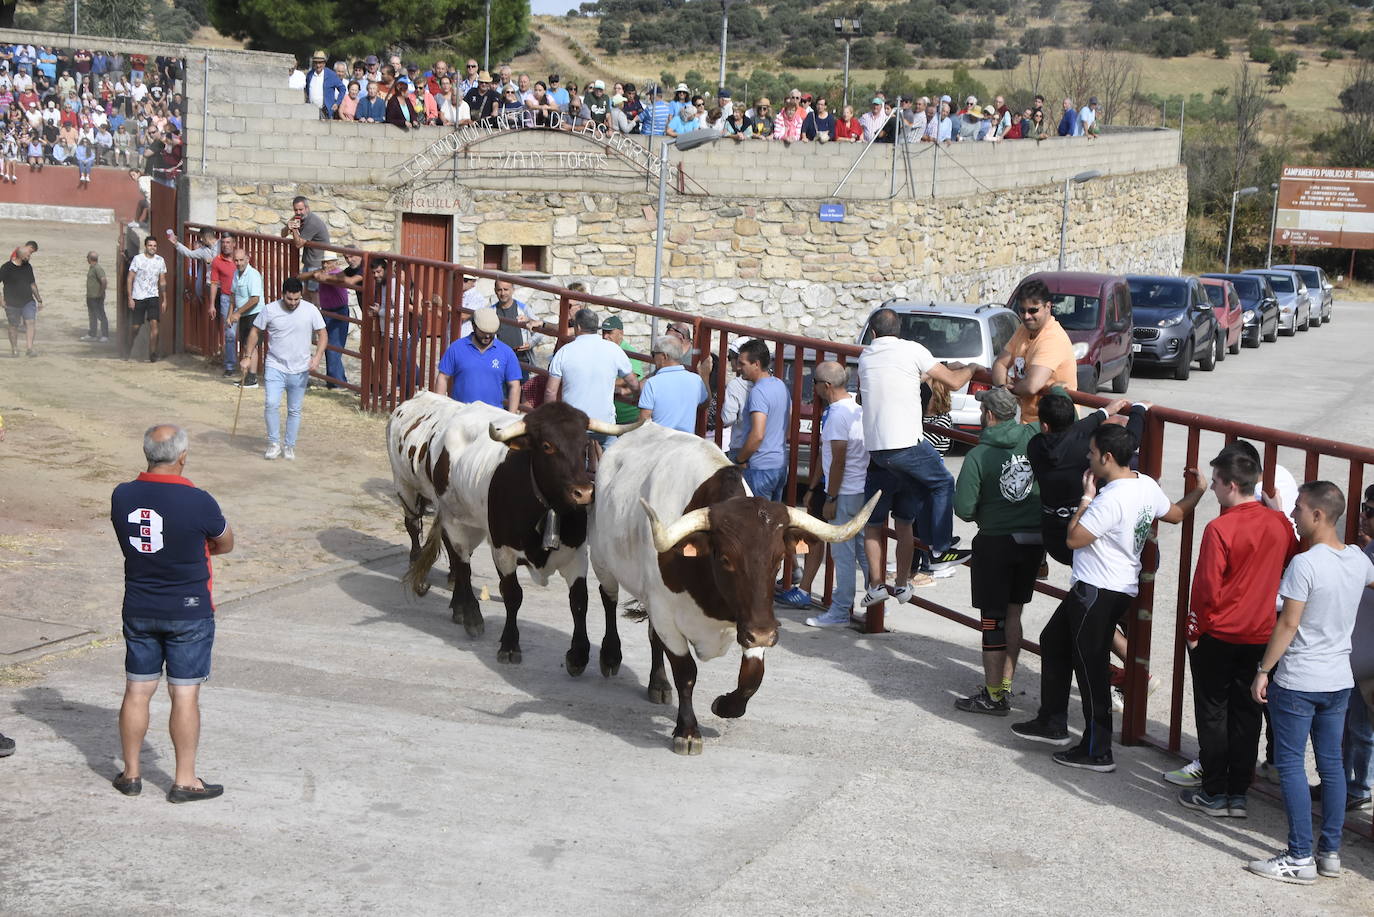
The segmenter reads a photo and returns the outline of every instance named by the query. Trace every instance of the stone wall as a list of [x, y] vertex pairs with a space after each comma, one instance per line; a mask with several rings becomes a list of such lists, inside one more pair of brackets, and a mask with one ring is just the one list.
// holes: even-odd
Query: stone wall
[[[1057, 267], [1063, 186], [1052, 184], [983, 196], [954, 199], [849, 202], [844, 222], [821, 222], [814, 201], [710, 198], [673, 199], [665, 249], [663, 305], [833, 339], [852, 339], [865, 312], [890, 297], [975, 302], [1004, 301], [1017, 280], [1029, 272]], [[507, 268], [518, 267], [524, 246], [542, 247], [548, 276], [561, 285], [580, 279], [596, 294], [647, 302], [652, 298], [655, 196], [642, 193], [515, 192], [473, 191], [449, 181], [421, 189], [358, 189], [327, 185], [221, 184], [217, 200], [219, 222], [238, 229], [275, 232], [295, 193], [306, 193], [328, 222], [335, 241], [377, 250], [395, 249], [403, 212], [452, 213], [458, 262], [480, 267], [485, 245], [505, 246]], [[1104, 177], [1073, 187], [1067, 243], [1069, 269], [1175, 274], [1181, 270], [1187, 190], [1185, 170], [1177, 166], [1150, 172]]]

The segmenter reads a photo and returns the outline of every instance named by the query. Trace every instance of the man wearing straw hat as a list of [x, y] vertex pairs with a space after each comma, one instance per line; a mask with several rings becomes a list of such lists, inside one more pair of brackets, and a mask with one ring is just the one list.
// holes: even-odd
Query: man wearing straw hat
[[331, 120], [335, 118], [338, 107], [346, 91], [342, 81], [335, 71], [327, 67], [327, 59], [324, 50], [316, 50], [311, 58], [311, 68], [306, 74], [304, 91], [306, 101], [312, 104], [318, 112], [320, 120]]

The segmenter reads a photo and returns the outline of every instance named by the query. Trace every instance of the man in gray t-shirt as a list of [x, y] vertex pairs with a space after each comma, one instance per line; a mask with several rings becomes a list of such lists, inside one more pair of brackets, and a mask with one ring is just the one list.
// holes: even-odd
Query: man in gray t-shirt
[[740, 363], [742, 376], [753, 383], [745, 407], [749, 432], [735, 459], [736, 463], [745, 467], [744, 478], [754, 495], [775, 501], [782, 501], [787, 476], [786, 437], [790, 412], [790, 398], [785, 385], [770, 372], [770, 354], [766, 343], [757, 339], [746, 342], [741, 348]]
[[[284, 225], [281, 235], [292, 239], [297, 248], [301, 250], [301, 273], [317, 271], [323, 266], [324, 249], [308, 247], [307, 243], [329, 244], [331, 240], [327, 225], [319, 216], [311, 211], [308, 201], [304, 196], [296, 196], [293, 200], [293, 215]], [[305, 300], [318, 305], [319, 281], [311, 280], [305, 283]]]

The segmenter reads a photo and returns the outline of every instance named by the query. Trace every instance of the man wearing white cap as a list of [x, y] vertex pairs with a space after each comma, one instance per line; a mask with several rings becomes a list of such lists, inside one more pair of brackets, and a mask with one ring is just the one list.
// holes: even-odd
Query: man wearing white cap
[[609, 127], [611, 105], [609, 97], [605, 93], [605, 83], [601, 80], [595, 80], [590, 85], [590, 90], [584, 98], [584, 114], [589, 122]]
[[513, 350], [496, 337], [501, 323], [495, 308], [481, 308], [472, 313], [471, 333], [450, 345], [439, 362], [437, 388], [456, 400], [464, 402], [483, 402], [515, 412], [518, 408], [522, 375], [519, 363]]

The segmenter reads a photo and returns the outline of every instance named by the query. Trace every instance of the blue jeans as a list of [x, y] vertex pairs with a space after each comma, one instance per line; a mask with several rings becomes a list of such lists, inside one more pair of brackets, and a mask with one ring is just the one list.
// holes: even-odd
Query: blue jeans
[[744, 469], [743, 474], [745, 482], [754, 495], [772, 501], [781, 502], [787, 477], [787, 470], [786, 466], [773, 469], [755, 469], [752, 465]]
[[[851, 611], [855, 592], [855, 567], [862, 568], [866, 581], [868, 570], [867, 558], [864, 549], [864, 538], [862, 529], [849, 541], [834, 543], [829, 547], [834, 564], [834, 584], [828, 613], [835, 615]], [[863, 493], [840, 495], [837, 500], [836, 514], [832, 524], [841, 525], [853, 519], [863, 508], [865, 502]]]
[[[341, 319], [328, 317], [330, 313], [325, 313], [324, 321], [330, 347], [336, 347], [342, 349], [346, 344], [350, 326], [349, 322]], [[326, 383], [331, 387], [347, 381], [343, 361], [343, 355], [328, 348], [325, 353], [326, 373], [332, 381]]]
[[265, 419], [268, 443], [279, 443], [280, 416], [279, 411], [283, 390], [287, 397], [287, 421], [285, 439], [285, 446], [295, 446], [300, 425], [303, 402], [309, 377], [309, 372], [287, 373], [268, 366], [263, 375], [265, 390]]
[[218, 312], [224, 328], [223, 351], [223, 363], [226, 371], [236, 371], [238, 367], [237, 350], [237, 340], [238, 322], [229, 320], [228, 316], [233, 308], [233, 294], [219, 293], [218, 298]]
[[1305, 768], [1305, 749], [1310, 734], [1317, 768], [1321, 781], [1322, 817], [1319, 852], [1339, 852], [1345, 814], [1346, 780], [1342, 772], [1341, 741], [1350, 689], [1328, 692], [1292, 691], [1271, 682], [1268, 689], [1268, 704], [1275, 741], [1275, 764], [1279, 772], [1283, 800], [1289, 824], [1288, 853], [1295, 857], [1309, 856], [1313, 853], [1312, 804]]
[[902, 490], [914, 493], [918, 500], [919, 512], [916, 521], [918, 533], [937, 556], [947, 551], [953, 536], [952, 515], [955, 480], [930, 442], [924, 439], [916, 445], [902, 449], [873, 451], [869, 453], [871, 462], [893, 474]]
[[1374, 762], [1374, 726], [1371, 722], [1368, 708], [1358, 690], [1351, 690], [1345, 721], [1345, 730], [1342, 745], [1343, 761], [1347, 782], [1347, 795], [1352, 798], [1367, 799], [1371, 796], [1371, 766]]

